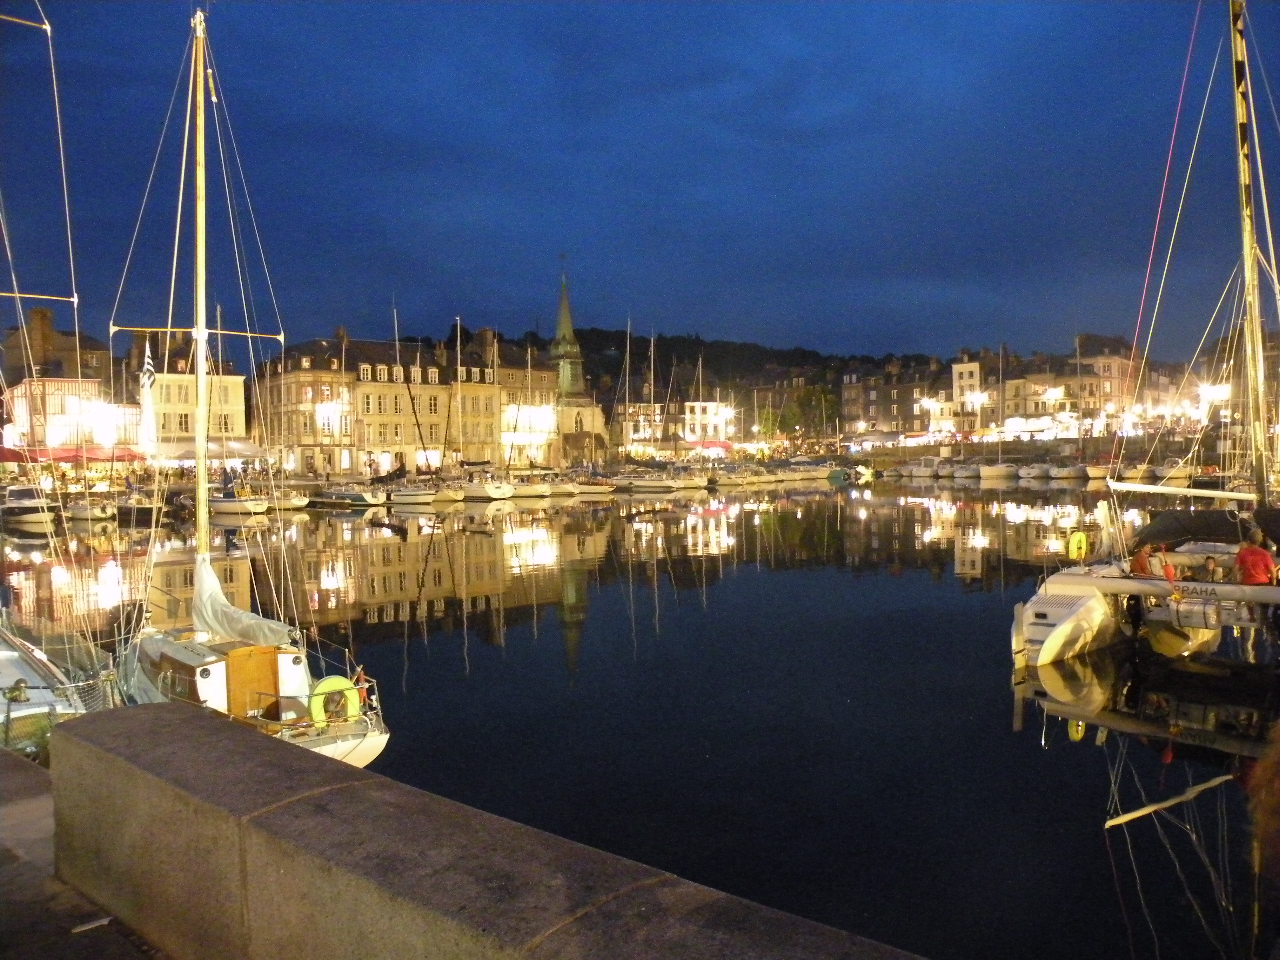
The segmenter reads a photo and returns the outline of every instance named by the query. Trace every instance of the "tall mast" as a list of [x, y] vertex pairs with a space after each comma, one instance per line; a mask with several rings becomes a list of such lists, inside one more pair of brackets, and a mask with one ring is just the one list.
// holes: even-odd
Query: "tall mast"
[[1244, 32], [1245, 16], [1243, 0], [1232, 0], [1230, 7], [1231, 23], [1235, 112], [1237, 132], [1237, 160], [1242, 252], [1242, 270], [1247, 382], [1246, 398], [1253, 481], [1258, 507], [1268, 506], [1269, 450], [1267, 440], [1266, 389], [1261, 316], [1260, 312], [1255, 220], [1253, 207], [1251, 98]]
[[632, 441], [632, 414], [630, 394], [631, 361], [630, 357], [631, 347], [631, 318], [628, 314], [626, 330], [626, 337], [624, 351], [623, 381], [624, 397], [623, 432], [623, 454], [624, 458], [629, 455]]
[[209, 494], [206, 475], [207, 466], [209, 388], [207, 372], [208, 354], [208, 336], [206, 306], [206, 239], [207, 231], [206, 208], [205, 121], [205, 16], [202, 10], [196, 10], [193, 20], [195, 35], [192, 63], [192, 89], [194, 100], [194, 207], [195, 225], [194, 248], [194, 315], [193, 338], [196, 385], [196, 404], [194, 434], [196, 460], [195, 495], [197, 555], [209, 555], [211, 548], [209, 522]]

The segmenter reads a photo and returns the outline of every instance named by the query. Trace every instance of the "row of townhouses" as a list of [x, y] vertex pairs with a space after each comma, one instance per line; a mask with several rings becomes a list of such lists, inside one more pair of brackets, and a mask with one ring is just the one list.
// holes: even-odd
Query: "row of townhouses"
[[[989, 349], [911, 364], [893, 358], [844, 372], [836, 393], [830, 372], [795, 375], [774, 383], [742, 380], [711, 401], [697, 395], [662, 399], [653, 381], [610, 401], [608, 414], [588, 389], [570, 307], [567, 282], [562, 278], [555, 337], [542, 352], [482, 330], [464, 340], [459, 322], [453, 344], [410, 337], [391, 342], [353, 339], [340, 326], [332, 336], [295, 342], [256, 366], [250, 378], [214, 361], [211, 394], [210, 446], [230, 459], [270, 456], [298, 475], [384, 474], [401, 467], [409, 474], [482, 461], [509, 468], [557, 468], [599, 463], [618, 455], [678, 457], [696, 453], [721, 455], [743, 447], [756, 451], [800, 435], [800, 427], [779, 419], [778, 411], [803, 405], [810, 411], [805, 439], [837, 440], [854, 450], [868, 443], [983, 435], [1075, 437], [1105, 433], [1156, 417], [1206, 419], [1231, 391], [1188, 376], [1185, 367], [1143, 364], [1119, 339], [1086, 334], [1078, 336], [1072, 356], [1017, 357]], [[4, 446], [55, 448], [89, 445], [177, 459], [192, 455], [194, 382], [189, 334], [135, 333], [125, 356], [116, 359], [102, 342], [54, 329], [51, 311], [36, 307], [23, 327], [0, 340], [5, 397]]]

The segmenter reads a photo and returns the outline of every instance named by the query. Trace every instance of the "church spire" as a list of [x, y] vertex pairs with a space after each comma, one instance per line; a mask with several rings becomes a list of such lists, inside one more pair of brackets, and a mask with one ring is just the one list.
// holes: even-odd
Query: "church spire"
[[569, 298], [567, 276], [562, 271], [559, 305], [555, 337], [550, 345], [549, 354], [551, 359], [557, 363], [560, 393], [562, 397], [576, 397], [586, 395], [581, 349], [574, 333]]

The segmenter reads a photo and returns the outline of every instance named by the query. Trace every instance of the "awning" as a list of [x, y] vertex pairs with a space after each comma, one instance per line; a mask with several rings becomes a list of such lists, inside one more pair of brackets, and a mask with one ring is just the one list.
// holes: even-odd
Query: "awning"
[[[248, 440], [234, 439], [210, 439], [207, 452], [207, 457], [214, 460], [235, 459], [254, 459], [269, 456], [267, 449]], [[161, 443], [157, 445], [156, 457], [163, 460], [194, 460], [196, 455], [194, 447], [187, 441]]]
[[39, 451], [42, 459], [60, 462], [111, 462], [133, 462], [145, 458], [131, 448], [123, 446], [109, 447], [96, 444], [56, 446]]

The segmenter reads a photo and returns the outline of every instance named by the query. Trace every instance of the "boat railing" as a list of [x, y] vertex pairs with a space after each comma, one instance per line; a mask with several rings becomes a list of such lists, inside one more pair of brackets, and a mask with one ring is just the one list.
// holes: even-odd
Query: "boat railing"
[[[346, 683], [332, 684], [326, 688], [319, 685], [303, 696], [284, 696], [274, 691], [263, 691], [251, 695], [253, 703], [246, 716], [234, 718], [284, 739], [293, 739], [328, 732], [349, 732], [351, 724], [362, 730], [385, 730], [376, 681], [358, 674]], [[333, 674], [321, 683], [332, 680]]]

